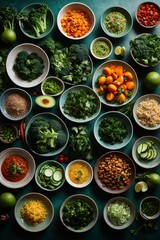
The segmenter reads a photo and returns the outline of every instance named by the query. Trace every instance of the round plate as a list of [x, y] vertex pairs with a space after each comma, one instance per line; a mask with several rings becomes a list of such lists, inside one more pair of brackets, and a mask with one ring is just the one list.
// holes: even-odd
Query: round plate
[[111, 107], [119, 107], [127, 104], [136, 96], [138, 89], [139, 84], [138, 83], [138, 79], [137, 75], [135, 71], [130, 65], [123, 61], [119, 60], [110, 60], [103, 63], [96, 69], [94, 74], [93, 76], [92, 83], [92, 87], [95, 92], [97, 92], [97, 88], [96, 84], [97, 80], [98, 77], [103, 74], [103, 69], [106, 67], [108, 67], [113, 64], [113, 65], [118, 66], [122, 66], [126, 71], [130, 71], [132, 73], [133, 77], [133, 81], [135, 85], [132, 96], [130, 98], [126, 99], [126, 101], [120, 104], [121, 103], [110, 103], [105, 100], [104, 96], [100, 96], [99, 94], [100, 101], [104, 104]]
[[[17, 222], [21, 227], [27, 231], [32, 232], [37, 232], [41, 231], [45, 229], [49, 226], [53, 219], [54, 215], [54, 208], [51, 202], [46, 196], [39, 193], [33, 192], [31, 193], [29, 193], [21, 197], [17, 202], [15, 206], [14, 212], [15, 218]], [[30, 201], [32, 200], [36, 200], [40, 201], [46, 206], [47, 212], [48, 214], [46, 218], [43, 222], [39, 223], [35, 226], [30, 225], [25, 222], [21, 217], [20, 211], [23, 207], [26, 202]]]
[[[36, 86], [42, 82], [47, 76], [49, 72], [50, 66], [49, 58], [48, 57], [44, 50], [38, 46], [30, 43], [25, 43], [21, 44], [12, 49], [8, 55], [6, 62], [6, 70], [11, 80], [18, 86], [25, 88], [30, 88]], [[13, 68], [18, 53], [22, 51], [25, 51], [30, 54], [31, 53], [37, 53], [37, 55], [43, 59], [44, 65], [43, 73], [37, 78], [32, 81], [30, 81], [22, 80], [16, 73]]]

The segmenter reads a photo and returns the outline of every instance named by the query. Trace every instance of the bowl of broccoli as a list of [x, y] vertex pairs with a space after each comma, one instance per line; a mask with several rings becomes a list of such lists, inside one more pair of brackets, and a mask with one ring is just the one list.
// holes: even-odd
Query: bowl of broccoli
[[44, 50], [40, 47], [34, 44], [30, 43], [25, 43], [18, 45], [9, 52], [6, 62], [6, 70], [9, 77], [17, 86], [25, 88], [30, 88], [36, 86], [42, 82], [47, 76], [49, 72], [50, 66], [50, 64], [48, 56]]
[[68, 129], [66, 125], [59, 117], [52, 113], [44, 112], [43, 113], [39, 113], [32, 117], [29, 121], [26, 127], [25, 134], [25, 139], [28, 146], [31, 151], [38, 155], [45, 156], [47, 157], [56, 155], [63, 151], [66, 146], [68, 142], [69, 137], [69, 133]]
[[19, 21], [19, 25], [22, 32], [28, 37], [34, 39], [40, 39], [47, 36], [52, 30], [54, 26], [54, 17], [53, 13], [47, 4], [41, 3], [34, 3], [26, 6], [22, 9], [18, 17]]

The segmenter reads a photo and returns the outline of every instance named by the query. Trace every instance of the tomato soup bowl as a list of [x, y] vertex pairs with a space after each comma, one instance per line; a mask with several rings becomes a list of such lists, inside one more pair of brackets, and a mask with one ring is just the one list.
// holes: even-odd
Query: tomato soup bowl
[[29, 152], [24, 149], [17, 147], [12, 147], [6, 149], [0, 153], [0, 183], [6, 187], [13, 189], [17, 189], [25, 186], [33, 179], [35, 171], [35, 161], [33, 157]]
[[66, 180], [72, 187], [79, 188], [83, 188], [89, 185], [91, 182], [93, 178], [93, 171], [92, 166], [86, 161], [81, 159], [77, 159], [72, 161], [67, 165], [65, 172], [65, 176]]

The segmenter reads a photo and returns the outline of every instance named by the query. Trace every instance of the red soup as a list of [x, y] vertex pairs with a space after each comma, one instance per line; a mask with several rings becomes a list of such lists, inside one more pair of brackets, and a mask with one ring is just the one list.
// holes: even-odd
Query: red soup
[[1, 170], [2, 174], [6, 180], [13, 182], [17, 182], [23, 179], [26, 175], [28, 171], [29, 166], [28, 165], [27, 160], [22, 157], [18, 155], [14, 154], [5, 159], [2, 164]]

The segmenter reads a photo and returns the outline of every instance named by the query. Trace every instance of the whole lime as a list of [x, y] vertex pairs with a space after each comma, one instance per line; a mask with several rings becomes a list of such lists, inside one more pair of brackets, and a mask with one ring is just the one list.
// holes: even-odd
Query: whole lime
[[149, 90], [153, 90], [157, 88], [159, 85], [160, 87], [160, 74], [157, 72], [154, 71], [147, 73], [145, 77], [144, 78], [144, 83], [145, 87], [149, 89]]
[[15, 197], [12, 193], [8, 192], [5, 192], [1, 194], [0, 197], [0, 207], [5, 208], [13, 207], [14, 206], [16, 202], [16, 198]]
[[154, 187], [159, 185], [160, 187], [160, 175], [157, 173], [150, 173], [146, 175], [146, 179], [145, 180], [148, 186], [150, 187]]

